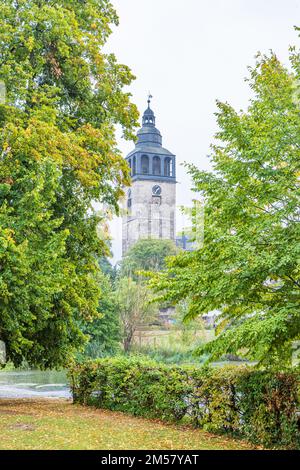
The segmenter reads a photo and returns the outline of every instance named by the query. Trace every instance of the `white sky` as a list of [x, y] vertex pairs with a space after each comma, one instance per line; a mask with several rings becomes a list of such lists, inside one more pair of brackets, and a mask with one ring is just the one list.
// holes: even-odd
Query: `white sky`
[[[254, 55], [259, 51], [267, 53], [271, 48], [284, 63], [288, 63], [288, 45], [299, 45], [300, 41], [292, 26], [300, 24], [300, 0], [118, 0], [112, 0], [120, 18], [120, 26], [114, 30], [106, 49], [116, 54], [118, 61], [129, 66], [138, 79], [129, 88], [141, 113], [145, 110], [148, 90], [153, 96], [152, 107], [156, 115], [156, 123], [163, 136], [163, 146], [177, 155], [177, 200], [178, 206], [191, 204], [190, 180], [181, 164], [186, 161], [195, 163], [201, 169], [209, 169], [209, 147], [217, 129], [214, 113], [216, 109], [215, 100], [227, 101], [237, 109], [246, 108], [250, 93], [248, 86], [243, 79], [248, 75], [247, 66], [255, 64]], [[121, 258], [121, 220], [115, 220], [111, 225], [111, 232], [113, 239], [114, 262]], [[120, 139], [120, 147], [125, 156], [133, 148], [133, 144]], [[178, 209], [177, 218], [177, 231], [185, 223]]]

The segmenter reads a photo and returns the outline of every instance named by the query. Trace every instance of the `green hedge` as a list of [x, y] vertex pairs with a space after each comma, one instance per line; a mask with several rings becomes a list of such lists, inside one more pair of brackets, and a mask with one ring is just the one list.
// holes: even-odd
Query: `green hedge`
[[138, 358], [116, 357], [118, 358], [107, 358], [74, 365], [70, 371], [71, 386], [75, 402], [107, 409], [131, 413], [135, 415], [175, 422], [188, 422], [207, 431], [228, 433], [245, 438], [256, 444], [260, 444], [270, 448], [299, 448], [299, 431], [296, 412], [299, 406], [298, 392], [299, 376], [294, 372], [275, 372], [254, 370], [247, 367], [228, 366], [221, 368], [204, 368], [169, 366]]

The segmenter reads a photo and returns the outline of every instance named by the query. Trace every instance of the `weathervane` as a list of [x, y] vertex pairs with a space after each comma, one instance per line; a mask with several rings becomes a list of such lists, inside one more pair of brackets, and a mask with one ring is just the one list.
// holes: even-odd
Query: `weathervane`
[[150, 104], [151, 100], [153, 97], [149, 91], [148, 98], [148, 107], [150, 107]]

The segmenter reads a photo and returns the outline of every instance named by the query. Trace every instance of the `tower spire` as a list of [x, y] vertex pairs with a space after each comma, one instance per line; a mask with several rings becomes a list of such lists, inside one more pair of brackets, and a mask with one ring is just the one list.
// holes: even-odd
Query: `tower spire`
[[152, 127], [156, 126], [155, 125], [155, 117], [154, 113], [150, 107], [151, 100], [153, 97], [149, 91], [148, 97], [147, 104], [148, 102], [148, 107], [144, 113], [143, 118], [143, 126]]
[[176, 234], [176, 156], [162, 146], [162, 135], [155, 125], [155, 115], [152, 109], [152, 96], [150, 92], [145, 96], [148, 105], [143, 114], [143, 124], [137, 133], [138, 138], [135, 147], [126, 157], [132, 178], [132, 188], [127, 192], [123, 220], [123, 256], [128, 250], [138, 239], [166, 239], [175, 240]]

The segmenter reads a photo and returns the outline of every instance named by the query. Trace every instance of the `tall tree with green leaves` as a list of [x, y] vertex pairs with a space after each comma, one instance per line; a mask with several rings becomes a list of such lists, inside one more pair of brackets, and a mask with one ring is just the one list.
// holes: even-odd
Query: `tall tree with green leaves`
[[218, 142], [212, 147], [213, 172], [199, 171], [194, 165], [188, 165], [188, 169], [193, 178], [195, 189], [205, 197], [205, 221], [204, 246], [189, 253], [181, 253], [170, 263], [165, 273], [155, 276], [151, 282], [153, 287], [161, 291], [163, 297], [175, 303], [188, 299], [189, 310], [186, 316], [186, 321], [212, 310], [219, 310], [222, 314], [218, 338], [199, 351], [209, 353], [211, 359], [215, 359], [226, 353], [236, 353], [242, 350], [248, 358], [257, 359], [262, 363], [283, 365], [291, 360], [293, 342], [300, 337], [300, 122], [299, 94], [300, 56], [295, 50], [291, 57], [293, 69], [290, 73], [273, 54], [269, 57], [258, 55], [256, 66], [250, 70], [249, 82], [253, 95], [247, 112], [236, 112], [229, 104], [218, 102], [217, 120], [220, 129], [216, 137]]
[[118, 24], [117, 14], [108, 0], [59, 0], [54, 2], [43, 0], [0, 0], [0, 80], [6, 84], [6, 102], [0, 105], [0, 339], [5, 341], [9, 359], [18, 364], [25, 359], [31, 366], [50, 367], [64, 365], [66, 361], [85, 341], [79, 325], [83, 321], [92, 320], [97, 314], [100, 293], [98, 260], [107, 253], [106, 243], [97, 236], [97, 226], [103, 217], [93, 210], [93, 201], [97, 200], [118, 210], [118, 201], [123, 192], [123, 186], [130, 183], [128, 168], [116, 145], [115, 126], [120, 124], [126, 138], [132, 138], [138, 115], [136, 107], [130, 103], [130, 95], [123, 90], [134, 78], [128, 67], [118, 64], [114, 54], [104, 54], [103, 48], [111, 32], [111, 27]]
[[130, 351], [135, 333], [139, 327], [144, 326], [155, 319], [158, 313], [157, 305], [152, 302], [153, 296], [149, 288], [140, 282], [128, 277], [120, 278], [116, 287], [115, 297], [120, 315], [123, 348], [126, 353]]
[[120, 268], [120, 275], [138, 278], [138, 271], [160, 271], [166, 267], [166, 259], [171, 256], [174, 256], [178, 251], [175, 244], [172, 240], [156, 239], [141, 239], [132, 246], [126, 254], [121, 263]]
[[84, 354], [87, 357], [95, 358], [114, 355], [119, 351], [122, 339], [122, 333], [119, 306], [117, 300], [117, 295], [114, 290], [113, 279], [109, 275], [104, 272], [100, 273], [100, 279], [101, 291], [98, 309], [98, 318], [96, 318], [91, 322], [85, 322], [83, 325], [83, 333], [89, 336], [89, 341], [86, 346]]

